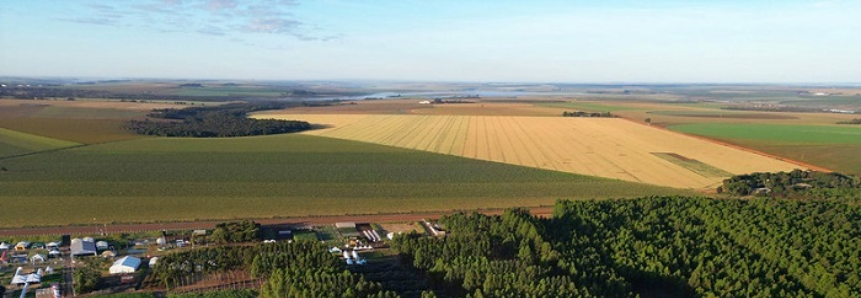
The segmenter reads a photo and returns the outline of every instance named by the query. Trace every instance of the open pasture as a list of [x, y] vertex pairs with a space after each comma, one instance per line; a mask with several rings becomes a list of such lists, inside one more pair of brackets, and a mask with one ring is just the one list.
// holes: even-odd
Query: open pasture
[[330, 128], [311, 131], [306, 133], [334, 138], [345, 139], [460, 156], [503, 163], [673, 187], [698, 189], [714, 187], [724, 178], [701, 174], [655, 155], [652, 153], [668, 153], [698, 162], [719, 170], [735, 174], [763, 171], [791, 170], [799, 166], [782, 161], [733, 148], [620, 119], [606, 118], [575, 118], [547, 117], [420, 115], [369, 115], [346, 118], [342, 115], [309, 114], [289, 115], [273, 113], [256, 115], [262, 118], [300, 119], [314, 123], [326, 123]]
[[4, 211], [1, 227], [81, 224], [120, 222], [144, 222], [174, 220], [256, 218], [326, 215], [365, 214], [550, 205], [557, 199], [585, 199], [686, 193], [681, 190], [502, 164], [358, 142], [295, 134], [274, 136], [216, 139], [150, 138], [86, 146], [7, 159], [2, 162], [8, 171], [0, 173], [0, 204]]

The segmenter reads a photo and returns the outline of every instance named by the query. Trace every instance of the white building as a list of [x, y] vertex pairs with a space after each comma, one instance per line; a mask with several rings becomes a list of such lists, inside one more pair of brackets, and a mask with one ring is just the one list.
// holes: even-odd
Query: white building
[[137, 270], [141, 263], [141, 261], [139, 258], [128, 256], [124, 256], [126, 257], [121, 258], [114, 262], [114, 264], [110, 267], [109, 272], [113, 274], [134, 273]]

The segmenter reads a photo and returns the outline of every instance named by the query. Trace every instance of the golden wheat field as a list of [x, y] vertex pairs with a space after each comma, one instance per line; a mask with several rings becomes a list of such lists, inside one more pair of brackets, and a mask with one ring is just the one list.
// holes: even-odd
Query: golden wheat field
[[328, 127], [304, 133], [340, 139], [354, 140], [525, 166], [674, 187], [698, 189], [716, 187], [727, 175], [714, 175], [715, 172], [738, 174], [762, 171], [792, 170], [798, 166], [772, 158], [676, 133], [616, 118], [577, 118], [508, 116], [412, 115], [355, 115], [315, 114], [273, 114], [257, 114], [256, 118], [298, 119]]

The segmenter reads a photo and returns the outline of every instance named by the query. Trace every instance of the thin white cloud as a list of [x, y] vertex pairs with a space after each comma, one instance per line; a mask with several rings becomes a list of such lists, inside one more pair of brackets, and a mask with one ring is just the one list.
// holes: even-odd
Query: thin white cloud
[[86, 6], [92, 15], [73, 18], [58, 19], [63, 21], [108, 26], [129, 25], [146, 28], [159, 32], [194, 32], [207, 35], [233, 37], [245, 34], [268, 34], [289, 36], [299, 41], [327, 41], [340, 38], [341, 34], [329, 35], [320, 34], [317, 26], [307, 24], [292, 14], [299, 2], [292, 0], [256, 0], [248, 1], [226, 0], [152, 0], [151, 2], [141, 3], [124, 6], [115, 2], [108, 2], [104, 4], [90, 4]]

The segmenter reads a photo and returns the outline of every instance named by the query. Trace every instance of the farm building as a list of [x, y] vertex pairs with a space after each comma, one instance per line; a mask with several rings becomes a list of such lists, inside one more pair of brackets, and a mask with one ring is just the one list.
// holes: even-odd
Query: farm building
[[25, 251], [30, 247], [30, 243], [26, 241], [20, 241], [22, 242], [18, 242], [15, 247], [15, 251]]
[[119, 259], [113, 263], [109, 270], [110, 274], [114, 274], [133, 273], [137, 270], [141, 263], [141, 261], [139, 258], [128, 256]]
[[94, 242], [79, 239], [75, 238], [76, 239], [72, 239], [70, 249], [71, 247], [71, 256], [85, 256], [89, 255], [96, 256], [97, 252], [96, 247]]

